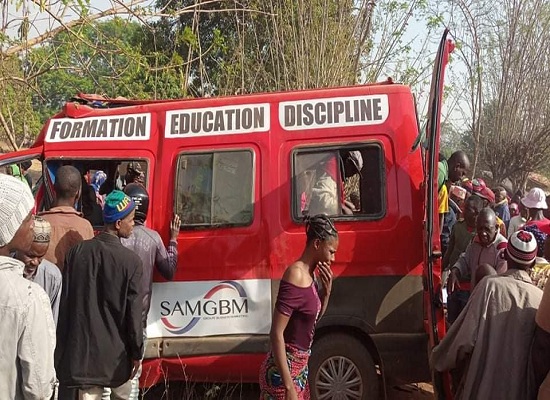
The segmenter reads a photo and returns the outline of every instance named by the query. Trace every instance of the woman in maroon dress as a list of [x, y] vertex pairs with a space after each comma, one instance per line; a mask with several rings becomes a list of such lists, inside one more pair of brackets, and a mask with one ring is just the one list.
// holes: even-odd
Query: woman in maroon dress
[[[326, 310], [332, 286], [332, 273], [330, 266], [338, 247], [338, 233], [329, 217], [322, 215], [317, 215], [306, 219], [306, 232], [307, 240], [305, 248], [300, 258], [286, 269], [281, 281], [273, 316], [270, 335], [271, 349], [263, 363], [260, 372], [261, 400], [309, 400], [308, 373], [308, 360], [316, 322]], [[315, 281], [315, 273], [320, 280]]]

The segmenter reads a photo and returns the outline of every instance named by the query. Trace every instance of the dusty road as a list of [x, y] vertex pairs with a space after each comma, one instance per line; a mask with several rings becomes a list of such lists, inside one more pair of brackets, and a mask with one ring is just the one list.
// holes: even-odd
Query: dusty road
[[[154, 388], [143, 397], [147, 400], [196, 400], [211, 399], [234, 400], [254, 400], [259, 398], [259, 393], [258, 386], [253, 384], [233, 385], [201, 384], [195, 383], [193, 387], [172, 387], [168, 392], [165, 388], [158, 386]], [[390, 387], [387, 388], [387, 400], [430, 400], [434, 399], [432, 384], [424, 383], [414, 384]], [[383, 399], [382, 395], [379, 399]]]
[[387, 396], [388, 394], [387, 400], [421, 400], [434, 399], [433, 388], [431, 384], [427, 383], [419, 383], [417, 384], [413, 384], [394, 387], [387, 388], [388, 391]]

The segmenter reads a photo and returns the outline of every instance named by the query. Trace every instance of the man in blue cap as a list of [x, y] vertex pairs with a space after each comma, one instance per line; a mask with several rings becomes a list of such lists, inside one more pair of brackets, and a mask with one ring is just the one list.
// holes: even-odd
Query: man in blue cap
[[[70, 249], [65, 260], [63, 275], [63, 288], [60, 306], [55, 359], [58, 376], [61, 386], [78, 390], [78, 398], [89, 400], [101, 399], [104, 387], [112, 388], [111, 399], [128, 399], [131, 387], [131, 379], [139, 369], [143, 349], [141, 280], [142, 276], [142, 262], [136, 254], [123, 246], [120, 239], [131, 236], [134, 224], [135, 202], [121, 191], [115, 190], [106, 197], [103, 214], [106, 230], [93, 239], [84, 241]], [[64, 397], [73, 400], [72, 393]]]

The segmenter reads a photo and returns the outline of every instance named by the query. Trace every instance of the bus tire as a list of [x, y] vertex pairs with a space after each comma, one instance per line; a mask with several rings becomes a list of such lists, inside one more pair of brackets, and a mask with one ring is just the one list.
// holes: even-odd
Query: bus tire
[[309, 364], [310, 369], [309, 378], [312, 400], [327, 400], [335, 398], [354, 400], [378, 400], [379, 386], [379, 379], [373, 359], [366, 347], [355, 337], [340, 333], [324, 335], [313, 343], [311, 356]]

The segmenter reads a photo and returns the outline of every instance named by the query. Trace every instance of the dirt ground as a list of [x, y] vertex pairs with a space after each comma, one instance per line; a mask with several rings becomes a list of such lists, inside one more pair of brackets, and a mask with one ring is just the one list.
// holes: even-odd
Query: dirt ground
[[[252, 384], [233, 385], [215, 384], [195, 384], [191, 391], [183, 388], [172, 387], [168, 392], [164, 387], [158, 386], [150, 390], [144, 397], [145, 400], [179, 400], [212, 399], [235, 400], [242, 400], [259, 399], [259, 393], [258, 385]], [[428, 383], [413, 384], [390, 387], [387, 388], [387, 400], [421, 400], [434, 399], [433, 386]], [[380, 400], [384, 399], [382, 394]]]
[[387, 396], [388, 394], [387, 400], [409, 400], [434, 399], [433, 386], [429, 383], [416, 383], [418, 384], [413, 384], [398, 386], [387, 388], [388, 391]]

